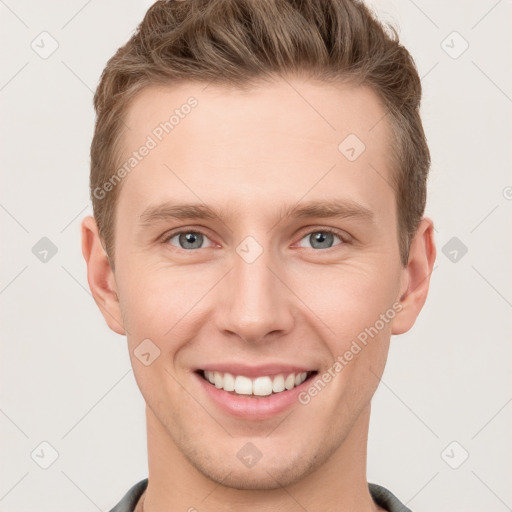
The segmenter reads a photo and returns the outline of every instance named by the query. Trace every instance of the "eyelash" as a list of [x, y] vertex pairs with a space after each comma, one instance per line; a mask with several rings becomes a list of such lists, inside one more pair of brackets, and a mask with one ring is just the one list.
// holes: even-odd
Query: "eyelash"
[[[326, 228], [315, 229], [305, 233], [300, 239], [299, 241], [306, 237], [308, 235], [315, 233], [328, 233], [336, 236], [343, 242], [337, 246], [342, 246], [350, 243], [351, 239], [346, 235], [335, 229], [326, 227]], [[209, 238], [208, 234], [199, 229], [181, 229], [181, 230], [168, 233], [163, 235], [161, 239], [161, 244], [168, 244], [169, 241], [177, 235], [188, 233], [201, 234], [206, 237]], [[193, 252], [199, 249], [182, 249], [181, 247], [171, 246], [175, 249], [186, 252]], [[324, 251], [326, 252], [335, 249], [336, 246], [324, 249], [318, 249], [310, 248], [318, 252]], [[299, 247], [302, 249], [310, 249], [306, 247]]]

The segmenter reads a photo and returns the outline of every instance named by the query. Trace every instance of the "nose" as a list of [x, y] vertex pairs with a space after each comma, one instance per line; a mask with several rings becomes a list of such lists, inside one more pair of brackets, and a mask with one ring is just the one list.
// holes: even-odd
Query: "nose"
[[220, 294], [216, 317], [218, 329], [226, 335], [238, 337], [248, 343], [256, 343], [282, 336], [291, 331], [293, 324], [293, 294], [286, 285], [286, 279], [282, 269], [283, 265], [270, 257], [269, 251], [264, 251], [256, 260], [251, 262], [238, 254], [234, 254], [232, 269], [222, 281], [222, 290]]

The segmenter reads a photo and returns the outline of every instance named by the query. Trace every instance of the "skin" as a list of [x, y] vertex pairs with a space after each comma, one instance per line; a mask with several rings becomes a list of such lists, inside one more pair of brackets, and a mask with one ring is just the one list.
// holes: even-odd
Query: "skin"
[[[89, 287], [111, 330], [127, 337], [135, 379], [145, 399], [148, 441], [149, 483], [143, 500], [146, 512], [195, 508], [203, 512], [223, 510], [267, 511], [332, 510], [379, 511], [369, 495], [366, 477], [366, 451], [371, 401], [385, 366], [391, 336], [410, 330], [425, 302], [436, 254], [432, 220], [423, 218], [411, 245], [408, 266], [400, 265], [395, 195], [388, 183], [392, 172], [388, 163], [389, 134], [382, 107], [373, 91], [365, 87], [333, 86], [290, 77], [244, 91], [218, 86], [190, 83], [146, 88], [133, 100], [127, 115], [126, 155], [137, 149], [160, 122], [193, 95], [199, 104], [122, 182], [118, 199], [115, 232], [115, 273], [111, 268], [92, 216], [82, 222], [82, 250], [87, 263]], [[237, 360], [250, 364], [280, 362], [308, 366], [323, 374], [360, 334], [395, 304], [401, 304], [401, 311], [306, 405], [296, 404], [274, 418], [258, 421], [236, 418], [218, 409], [204, 392], [192, 371], [206, 363]], [[373, 211], [374, 222], [353, 218], [307, 218], [281, 217], [282, 209], [312, 200], [355, 201]], [[224, 220], [160, 220], [144, 227], [139, 218], [145, 209], [165, 201], [203, 203], [225, 214]], [[363, 141], [367, 149], [352, 163], [337, 148], [350, 132]], [[147, 367], [136, 358], [133, 351], [147, 337], [160, 349], [160, 355]], [[249, 234], [260, 244], [263, 253], [249, 265], [235, 250]], [[250, 469], [240, 463], [236, 452], [250, 440], [264, 456]], [[205, 235], [193, 249], [174, 234], [167, 242], [159, 237], [172, 231], [201, 232]], [[325, 250], [313, 238], [324, 227], [340, 233], [326, 240]]]

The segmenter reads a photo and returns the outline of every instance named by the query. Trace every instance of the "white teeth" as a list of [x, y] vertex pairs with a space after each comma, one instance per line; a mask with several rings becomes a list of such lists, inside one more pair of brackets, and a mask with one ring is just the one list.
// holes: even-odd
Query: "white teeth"
[[252, 382], [250, 378], [243, 376], [237, 376], [235, 380], [235, 392], [238, 394], [252, 394]]
[[304, 382], [308, 376], [308, 372], [296, 373], [292, 373], [287, 375], [283, 374], [276, 375], [272, 378], [268, 376], [263, 376], [252, 379], [240, 375], [235, 377], [233, 374], [205, 370], [204, 375], [206, 379], [217, 388], [227, 391], [233, 391], [238, 394], [247, 395], [266, 396], [286, 390], [290, 390]]
[[278, 375], [273, 379], [272, 388], [273, 392], [277, 393], [278, 392], [284, 391], [285, 387], [284, 380], [284, 376], [282, 375]]
[[263, 377], [259, 377], [253, 380], [253, 394], [259, 396], [264, 396], [272, 394], [272, 380], [267, 376]]
[[288, 390], [292, 389], [294, 387], [295, 383], [295, 375], [293, 374], [289, 374], [286, 379], [285, 382], [285, 388]]
[[235, 389], [235, 379], [232, 374], [228, 373], [224, 373], [223, 385], [223, 389], [226, 391], [234, 391]]

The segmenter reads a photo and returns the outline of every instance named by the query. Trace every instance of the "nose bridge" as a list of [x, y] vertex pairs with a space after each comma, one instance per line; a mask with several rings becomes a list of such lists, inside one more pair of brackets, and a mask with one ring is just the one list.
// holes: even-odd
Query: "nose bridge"
[[274, 273], [278, 263], [272, 258], [271, 251], [252, 237], [247, 237], [239, 245], [233, 255], [233, 267], [225, 283], [226, 287], [223, 294], [224, 304], [221, 308], [219, 329], [236, 334], [245, 341], [256, 342], [264, 338], [271, 333], [283, 333], [290, 328], [292, 320], [292, 313], [281, 283]]

